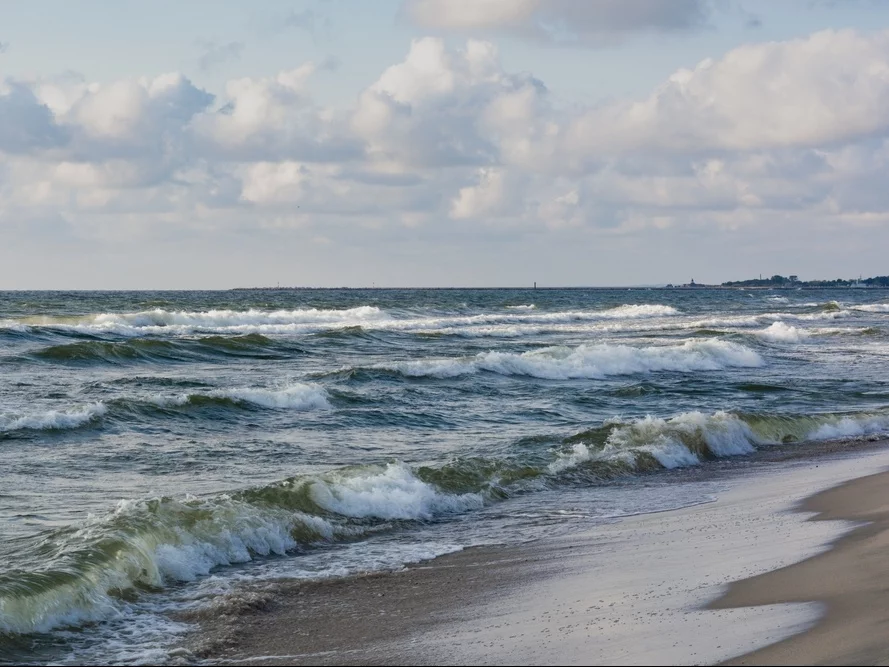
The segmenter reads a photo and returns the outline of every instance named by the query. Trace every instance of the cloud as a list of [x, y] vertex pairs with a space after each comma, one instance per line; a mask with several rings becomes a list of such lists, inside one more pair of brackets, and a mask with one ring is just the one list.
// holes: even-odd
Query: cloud
[[345, 130], [335, 113], [326, 113], [315, 106], [307, 89], [309, 80], [317, 70], [315, 64], [310, 62], [290, 70], [281, 71], [275, 77], [259, 78], [245, 78], [229, 81], [226, 86], [225, 103], [220, 109], [196, 117], [191, 125], [192, 133], [199, 145], [198, 150], [209, 157], [242, 161], [297, 160], [319, 161], [330, 160], [347, 160], [362, 153], [362, 147]]
[[487, 108], [528, 87], [537, 95], [545, 95], [545, 88], [528, 75], [510, 75], [502, 70], [496, 48], [488, 42], [470, 40], [463, 48], [453, 51], [446, 48], [442, 39], [425, 38], [413, 41], [404, 61], [386, 69], [375, 83], [361, 94], [351, 121], [353, 131], [366, 142], [368, 156], [377, 161], [400, 164], [405, 170], [414, 167], [479, 166], [495, 164], [499, 159], [495, 134], [486, 130], [484, 114]]
[[324, 36], [329, 37], [332, 25], [332, 21], [329, 15], [324, 11], [317, 11], [313, 9], [306, 9], [301, 11], [292, 10], [280, 20], [279, 26], [285, 28], [291, 28], [306, 32], [316, 43], [319, 37]]
[[32, 89], [26, 83], [8, 80], [4, 83], [0, 83], [0, 151], [10, 153], [29, 153], [63, 146], [68, 140], [68, 133], [57, 122], [51, 110], [37, 98]]
[[704, 25], [710, 13], [710, 6], [705, 0], [598, 0], [591, 2], [580, 2], [576, 0], [405, 0], [402, 11], [415, 25], [427, 29], [435, 29], [473, 34], [503, 34], [563, 45], [605, 46], [620, 42], [633, 34], [643, 32], [672, 32], [696, 29]]
[[245, 46], [243, 42], [229, 42], [221, 45], [211, 41], [203, 41], [198, 44], [202, 47], [203, 51], [198, 60], [199, 69], [206, 71], [230, 61], [239, 59]]
[[275, 234], [298, 230], [328, 240], [331, 250], [357, 243], [392, 247], [405, 234], [420, 243], [486, 244], [521, 243], [523, 239], [572, 239], [564, 252], [595, 239], [634, 239], [642, 245], [654, 234], [702, 240], [727, 232], [764, 240], [770, 223], [796, 229], [801, 239], [854, 226], [876, 234], [889, 216], [889, 191], [882, 184], [889, 162], [889, 34], [823, 30], [801, 39], [745, 45], [672, 74], [644, 96], [586, 106], [555, 104], [545, 83], [530, 73], [508, 71], [491, 41], [470, 40], [455, 46], [436, 36], [413, 40], [402, 59], [385, 68], [346, 106], [331, 109], [318, 103], [312, 92], [320, 64], [294, 64], [276, 73], [230, 80], [216, 97], [179, 72], [93, 84], [76, 74], [33, 80], [7, 80], [0, 85], [0, 227], [25, 234], [33, 217], [36, 235], [43, 220], [60, 221], [78, 238], [131, 239], [194, 234]]
[[342, 63], [341, 59], [334, 55], [329, 55], [318, 65], [317, 69], [326, 71], [335, 72], [341, 67]]
[[574, 147], [578, 158], [588, 154], [617, 154], [628, 151], [649, 152], [747, 151], [768, 148], [819, 146], [884, 133], [889, 129], [889, 33], [861, 34], [851, 30], [827, 30], [800, 39], [740, 46], [718, 60], [706, 59], [692, 69], [680, 69], [645, 99], [590, 110], [576, 118], [565, 131], [565, 147]]
[[315, 33], [315, 28], [318, 17], [313, 10], [306, 10], [299, 12], [293, 10], [287, 15], [283, 21], [283, 25], [304, 30], [313, 36]]
[[0, 54], [3, 54], [8, 50], [9, 46], [9, 42], [0, 42]]

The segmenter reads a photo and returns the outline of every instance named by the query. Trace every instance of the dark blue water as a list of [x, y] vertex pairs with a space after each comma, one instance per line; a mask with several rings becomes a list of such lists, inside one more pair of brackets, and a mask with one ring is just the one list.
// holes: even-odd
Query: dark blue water
[[[881, 290], [324, 290], [196, 292], [0, 292], [0, 661], [151, 662], [166, 660], [168, 648], [185, 628], [170, 612], [200, 605], [246, 578], [338, 576], [366, 569], [393, 567], [484, 540], [502, 541], [539, 534], [579, 517], [605, 518], [699, 501], [671, 491], [667, 477], [650, 486], [651, 473], [747, 455], [772, 445], [871, 436], [889, 431], [889, 381], [885, 373], [889, 342], [889, 294]], [[608, 495], [612, 484], [630, 488], [638, 480], [638, 492]]]

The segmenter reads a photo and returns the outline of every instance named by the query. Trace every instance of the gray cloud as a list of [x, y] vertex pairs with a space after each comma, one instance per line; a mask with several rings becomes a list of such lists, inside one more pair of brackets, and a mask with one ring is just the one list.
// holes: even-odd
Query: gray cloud
[[341, 59], [334, 55], [329, 55], [318, 65], [318, 69], [332, 72], [337, 71], [341, 67], [342, 63]]
[[293, 10], [282, 19], [279, 24], [281, 27], [299, 30], [307, 33], [315, 43], [322, 37], [329, 37], [332, 26], [332, 21], [329, 15], [323, 11], [317, 11], [313, 9], [306, 9], [301, 11], [297, 11]]
[[560, 45], [605, 46], [620, 42], [636, 32], [672, 32], [696, 29], [704, 26], [712, 10], [707, 0], [602, 0], [581, 2], [576, 0], [493, 0], [485, 3], [472, 0], [405, 0], [401, 11], [411, 22], [423, 28], [445, 30], [471, 34], [508, 34]]
[[206, 71], [230, 61], [239, 59], [245, 46], [243, 42], [230, 42], [223, 44], [218, 44], [212, 41], [202, 41], [198, 43], [204, 51], [198, 59], [198, 64], [201, 70]]
[[57, 123], [52, 111], [36, 97], [34, 93], [24, 82], [6, 81], [6, 92], [0, 92], [0, 151], [11, 153], [27, 153], [60, 147], [66, 144], [69, 138], [68, 131]]
[[315, 35], [316, 23], [318, 17], [313, 10], [309, 9], [300, 12], [292, 11], [286, 17], [283, 21], [284, 26], [301, 29], [312, 35]]

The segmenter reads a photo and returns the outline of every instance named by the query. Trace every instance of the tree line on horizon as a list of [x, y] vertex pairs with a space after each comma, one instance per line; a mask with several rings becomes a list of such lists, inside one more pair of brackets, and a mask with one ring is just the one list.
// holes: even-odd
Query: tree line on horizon
[[800, 281], [776, 274], [769, 278], [752, 279], [740, 281], [729, 281], [721, 284], [726, 287], [789, 287], [793, 286], [808, 287], [839, 287], [850, 286], [855, 283], [878, 287], [889, 287], [889, 276], [878, 276], [859, 280], [838, 278], [831, 280], [820, 280]]

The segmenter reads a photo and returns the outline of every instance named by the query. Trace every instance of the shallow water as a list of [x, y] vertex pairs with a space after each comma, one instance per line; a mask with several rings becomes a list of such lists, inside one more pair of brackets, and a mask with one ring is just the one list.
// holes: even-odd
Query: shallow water
[[707, 501], [656, 472], [748, 455], [771, 445], [880, 435], [889, 432], [889, 382], [884, 373], [889, 352], [889, 293], [882, 290], [303, 290], [299, 291], [0, 293], [0, 662], [147, 662], [163, 661], [183, 626], [169, 612], [201, 605], [239, 581], [250, 578], [337, 576], [366, 569], [389, 568], [475, 543], [526, 539], [583, 522]]

